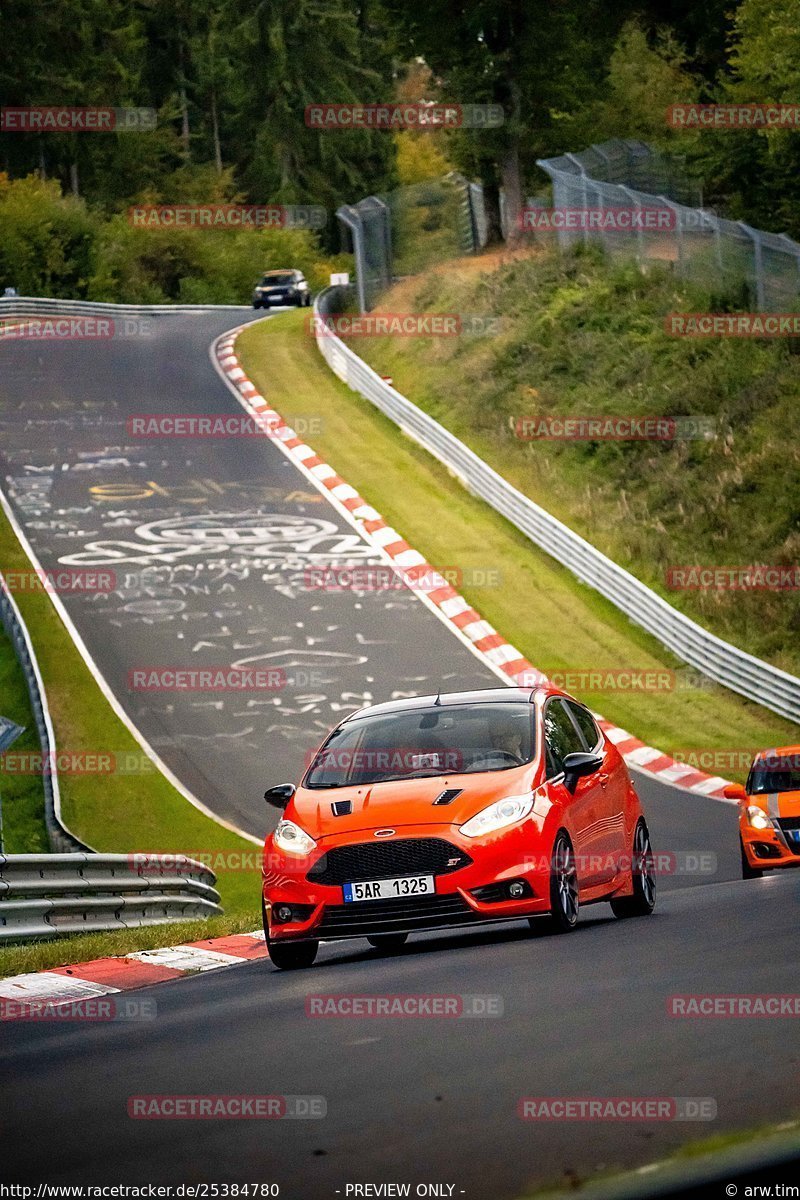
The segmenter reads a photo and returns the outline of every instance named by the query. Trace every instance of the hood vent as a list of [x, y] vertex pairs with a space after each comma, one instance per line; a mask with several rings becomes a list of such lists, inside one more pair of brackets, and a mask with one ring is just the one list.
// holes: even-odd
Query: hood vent
[[332, 802], [331, 807], [333, 815], [338, 816], [350, 815], [352, 812], [352, 801], [350, 799]]
[[454, 799], [460, 795], [463, 789], [447, 789], [440, 793], [433, 803], [436, 806], [442, 806], [450, 804]]

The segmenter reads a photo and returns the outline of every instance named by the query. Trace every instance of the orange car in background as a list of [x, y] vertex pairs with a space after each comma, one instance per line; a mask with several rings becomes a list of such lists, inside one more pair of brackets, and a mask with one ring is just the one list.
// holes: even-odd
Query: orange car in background
[[411, 932], [525, 919], [548, 913], [556, 932], [574, 929], [581, 904], [608, 900], [617, 917], [648, 915], [655, 907], [655, 870], [646, 821], [623, 759], [584, 706], [557, 688], [503, 688], [400, 700], [365, 708], [348, 716], [327, 738], [298, 786], [283, 784], [266, 792], [266, 800], [283, 811], [280, 822], [264, 843], [263, 912], [268, 951], [274, 964], [282, 969], [311, 966], [321, 941], [365, 937], [375, 949], [399, 949]]
[[761, 751], [757, 754], [751, 766], [746, 785], [732, 784], [725, 787], [725, 796], [738, 800], [740, 804], [739, 822], [743, 878], [758, 878], [767, 870], [800, 865], [800, 746], [788, 746]]

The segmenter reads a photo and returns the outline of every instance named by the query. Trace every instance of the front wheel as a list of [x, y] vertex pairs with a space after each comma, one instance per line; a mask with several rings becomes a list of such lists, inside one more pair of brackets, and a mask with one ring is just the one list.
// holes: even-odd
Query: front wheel
[[563, 933], [573, 930], [577, 924], [579, 911], [579, 898], [577, 874], [573, 849], [566, 833], [562, 830], [557, 837], [553, 849], [550, 882], [551, 922], [554, 932]]
[[764, 874], [763, 870], [751, 866], [746, 856], [743, 842], [740, 835], [741, 869], [743, 879], [749, 879], [762, 878]]
[[319, 941], [309, 941], [293, 943], [289, 942], [283, 943], [272, 941], [269, 935], [269, 929], [266, 911], [266, 906], [262, 896], [262, 920], [266, 945], [270, 959], [277, 968], [283, 970], [302, 969], [312, 966], [316, 958], [319, 946]]
[[305, 969], [312, 966], [316, 958], [319, 946], [319, 941], [290, 942], [284, 943], [272, 941], [267, 941], [267, 947], [270, 959], [277, 968], [283, 970]]
[[408, 937], [408, 933], [396, 933], [371, 936], [366, 939], [371, 946], [377, 950], [389, 953], [399, 949], [404, 945]]
[[650, 915], [654, 910], [656, 902], [656, 878], [654, 861], [647, 826], [641, 819], [636, 826], [633, 844], [632, 869], [633, 895], [612, 899], [610, 903], [614, 915], [619, 918], [625, 918]]

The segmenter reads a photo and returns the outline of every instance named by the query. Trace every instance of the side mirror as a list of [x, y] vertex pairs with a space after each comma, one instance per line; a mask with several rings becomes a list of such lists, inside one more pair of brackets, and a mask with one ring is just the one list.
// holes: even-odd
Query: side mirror
[[283, 811], [292, 799], [296, 789], [293, 784], [281, 784], [273, 787], [267, 790], [264, 795], [265, 801], [271, 806]]
[[742, 785], [737, 783], [732, 783], [724, 786], [723, 793], [726, 798], [738, 801], [746, 801], [748, 798], [747, 793]]
[[574, 752], [565, 756], [563, 761], [565, 776], [565, 785], [569, 791], [574, 791], [578, 779], [592, 774], [601, 769], [604, 760], [602, 755], [584, 752]]

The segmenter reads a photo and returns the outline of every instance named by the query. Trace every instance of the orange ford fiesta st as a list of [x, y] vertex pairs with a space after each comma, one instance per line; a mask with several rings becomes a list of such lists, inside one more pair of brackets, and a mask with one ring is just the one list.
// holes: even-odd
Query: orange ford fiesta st
[[581, 904], [609, 900], [617, 917], [651, 914], [655, 905], [655, 872], [648, 831], [639, 799], [621, 756], [584, 706], [557, 688], [503, 688], [400, 700], [361, 709], [336, 727], [314, 756], [299, 787], [283, 783], [267, 792], [266, 799], [283, 815], [264, 843], [263, 908], [265, 934], [272, 963], [283, 969], [311, 966], [321, 941], [364, 937], [376, 948], [390, 951], [402, 945], [410, 933], [548, 915], [555, 931], [574, 929]]

